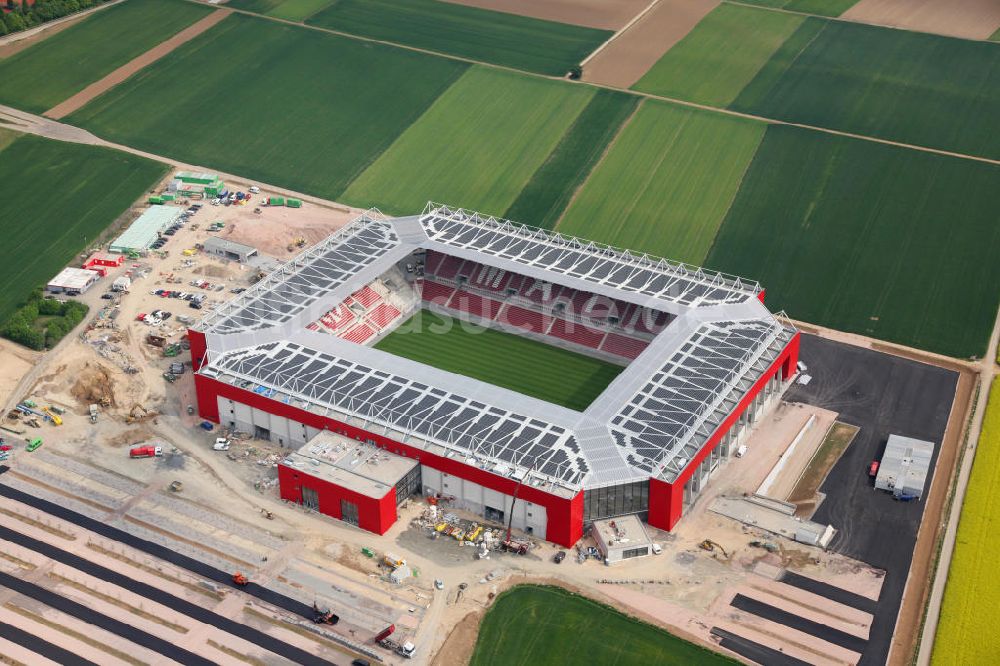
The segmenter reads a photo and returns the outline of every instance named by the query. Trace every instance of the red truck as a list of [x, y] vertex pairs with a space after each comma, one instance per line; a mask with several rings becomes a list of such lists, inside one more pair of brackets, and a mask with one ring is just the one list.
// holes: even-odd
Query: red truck
[[130, 458], [139, 458], [158, 457], [163, 455], [161, 446], [141, 446], [132, 448], [129, 452]]

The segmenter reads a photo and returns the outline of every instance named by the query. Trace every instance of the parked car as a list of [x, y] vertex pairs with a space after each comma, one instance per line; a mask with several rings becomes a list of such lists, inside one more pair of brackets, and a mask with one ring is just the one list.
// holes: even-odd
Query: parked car
[[556, 564], [560, 564], [564, 560], [566, 556], [566, 552], [561, 550], [556, 553], [553, 559]]
[[101, 299], [106, 300], [110, 300], [114, 298], [114, 294], [111, 292], [107, 292], [101, 295]]
[[229, 450], [230, 446], [230, 441], [226, 438], [216, 438], [215, 442], [213, 446], [213, 450], [218, 451], [224, 451]]
[[147, 313], [141, 313], [137, 315], [136, 320], [141, 322], [145, 321], [147, 317]]
[[172, 315], [172, 313], [165, 311], [163, 312], [162, 312], [160, 316], [161, 320], [165, 321], [170, 319]]

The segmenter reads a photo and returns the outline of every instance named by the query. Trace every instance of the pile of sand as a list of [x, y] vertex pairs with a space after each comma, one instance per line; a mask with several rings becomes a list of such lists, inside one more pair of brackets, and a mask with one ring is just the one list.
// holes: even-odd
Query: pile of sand
[[76, 380], [70, 388], [70, 394], [84, 406], [92, 404], [97, 404], [105, 407], [117, 405], [114, 389], [114, 382], [111, 376], [111, 370], [100, 364], [87, 362], [79, 372]]

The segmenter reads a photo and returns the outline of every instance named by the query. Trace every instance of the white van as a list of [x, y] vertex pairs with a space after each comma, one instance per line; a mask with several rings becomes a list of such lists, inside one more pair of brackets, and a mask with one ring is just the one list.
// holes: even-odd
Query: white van
[[741, 458], [747, 453], [748, 449], [746, 445], [740, 445], [737, 450], [735, 454], [736, 458]]

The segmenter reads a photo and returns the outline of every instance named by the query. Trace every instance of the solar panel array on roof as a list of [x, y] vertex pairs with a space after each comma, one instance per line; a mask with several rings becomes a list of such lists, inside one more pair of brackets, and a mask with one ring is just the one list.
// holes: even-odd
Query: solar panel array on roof
[[255, 330], [283, 323], [338, 286], [347, 282], [366, 266], [374, 262], [399, 243], [399, 238], [392, 224], [369, 214], [365, 214], [327, 239], [289, 262], [236, 299], [227, 304], [205, 319], [200, 326], [204, 330], [221, 333]]
[[760, 292], [759, 285], [736, 278], [617, 249], [591, 242], [464, 211], [429, 203], [421, 220], [429, 238], [456, 247], [472, 249], [484, 254], [503, 258], [622, 290], [669, 300], [686, 306], [701, 306], [743, 302]]
[[421, 382], [374, 369], [290, 342], [266, 344], [222, 355], [201, 372], [217, 378], [228, 374], [289, 395], [312, 405], [330, 408], [440, 444], [463, 455], [534, 469], [537, 473], [570, 485], [579, 484], [590, 468], [567, 429], [528, 416], [497, 408]]
[[749, 321], [720, 321], [700, 326], [650, 378], [648, 382], [611, 420], [610, 425], [616, 443], [627, 451], [627, 459], [632, 466], [654, 475], [662, 473], [670, 479], [675, 478], [732, 409], [727, 409], [711, 418], [718, 407], [764, 356], [764, 370], [781, 351], [791, 334], [776, 320], [753, 320]]

